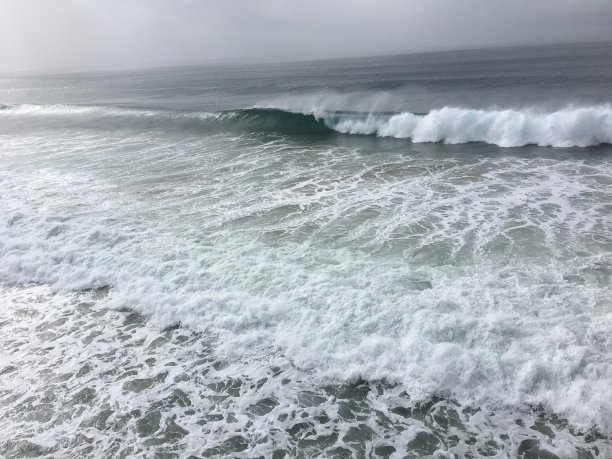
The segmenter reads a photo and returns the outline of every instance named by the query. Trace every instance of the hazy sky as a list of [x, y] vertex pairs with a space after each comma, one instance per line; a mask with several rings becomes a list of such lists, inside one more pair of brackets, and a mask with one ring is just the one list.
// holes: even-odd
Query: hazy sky
[[116, 66], [134, 67], [164, 64], [228, 60], [233, 61], [283, 60], [388, 54], [428, 50], [482, 47], [513, 44], [612, 40], [612, 0], [129, 0], [0, 0], [0, 71]]

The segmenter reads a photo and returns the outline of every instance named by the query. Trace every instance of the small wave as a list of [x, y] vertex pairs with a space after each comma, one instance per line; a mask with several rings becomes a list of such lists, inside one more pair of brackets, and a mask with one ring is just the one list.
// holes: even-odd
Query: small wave
[[0, 116], [25, 117], [41, 118], [45, 120], [68, 120], [72, 123], [90, 126], [145, 129], [186, 129], [249, 130], [259, 132], [275, 132], [284, 134], [307, 135], [328, 134], [333, 132], [324, 122], [313, 115], [271, 108], [252, 108], [212, 112], [206, 111], [168, 110], [145, 109], [121, 107], [66, 105], [44, 105], [22, 104], [20, 105], [0, 105]]
[[120, 126], [126, 127], [125, 117], [132, 122], [126, 126], [166, 128], [187, 127], [216, 127], [220, 129], [244, 129], [256, 131], [301, 135], [326, 135], [332, 133], [367, 135], [407, 139], [415, 143], [432, 142], [455, 144], [478, 142], [493, 144], [503, 147], [515, 147], [529, 145], [560, 147], [586, 147], [612, 143], [612, 108], [608, 105], [581, 107], [570, 107], [552, 112], [544, 112], [533, 109], [494, 109], [486, 110], [455, 107], [445, 107], [422, 114], [407, 112], [396, 113], [376, 112], [361, 112], [326, 110], [296, 111], [271, 107], [260, 107], [214, 112], [198, 111], [139, 109], [101, 106], [39, 105], [24, 104], [9, 106], [0, 104], [0, 115], [17, 115], [63, 117], [75, 117], [82, 121], [90, 121], [92, 117], [108, 120], [120, 120]]
[[217, 116], [216, 114], [207, 112], [198, 112], [166, 110], [144, 109], [121, 107], [114, 107], [99, 105], [70, 105], [62, 104], [40, 105], [32, 104], [0, 105], [0, 109], [3, 109], [3, 115], [11, 116], [26, 115], [32, 116], [55, 117], [69, 117], [88, 116], [126, 118], [158, 118], [162, 119], [195, 118], [213, 118]]

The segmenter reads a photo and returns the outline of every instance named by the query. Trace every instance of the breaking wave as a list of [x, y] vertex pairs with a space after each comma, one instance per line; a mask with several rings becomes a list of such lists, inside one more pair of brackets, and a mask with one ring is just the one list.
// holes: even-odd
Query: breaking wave
[[359, 134], [374, 134], [385, 137], [406, 138], [416, 143], [425, 142], [442, 142], [450, 144], [458, 144], [472, 142], [482, 142], [505, 147], [513, 147], [531, 144], [542, 146], [565, 147], [587, 147], [612, 142], [612, 111], [608, 105], [598, 107], [570, 108], [550, 113], [540, 113], [530, 110], [479, 110], [450, 107], [434, 110], [424, 115], [409, 113], [400, 113], [384, 119], [371, 115], [365, 120], [342, 119], [332, 125], [334, 130], [342, 133]]
[[82, 120], [103, 119], [108, 122], [118, 121], [123, 128], [127, 117], [130, 127], [151, 128], [194, 128], [241, 129], [288, 134], [315, 135], [328, 135], [334, 132], [344, 134], [372, 135], [410, 140], [415, 143], [434, 142], [457, 144], [480, 142], [506, 147], [530, 145], [561, 147], [586, 147], [612, 143], [612, 109], [609, 104], [584, 107], [571, 107], [551, 112], [545, 112], [534, 109], [473, 109], [448, 106], [425, 113], [358, 112], [314, 109], [307, 111], [296, 111], [271, 107], [261, 107], [214, 112], [198, 111], [137, 109], [100, 106], [40, 105], [0, 105], [0, 114], [7, 116], [25, 115], [30, 116], [78, 117]]

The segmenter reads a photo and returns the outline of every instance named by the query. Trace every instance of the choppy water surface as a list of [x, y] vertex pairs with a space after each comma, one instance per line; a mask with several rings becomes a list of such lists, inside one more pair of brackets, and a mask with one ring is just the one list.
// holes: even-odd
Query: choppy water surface
[[[440, 56], [425, 56], [420, 68], [433, 72], [429, 89], [408, 59], [400, 67], [395, 57], [373, 74], [370, 62], [352, 63], [353, 79], [344, 89], [321, 77], [307, 79], [300, 64], [242, 70], [258, 99], [231, 84], [198, 92], [196, 109], [186, 93], [223, 79], [223, 71], [173, 72], [16, 78], [5, 79], [0, 114], [0, 342], [0, 454], [9, 457], [584, 457], [612, 456], [612, 159], [609, 87], [612, 71], [594, 81], [584, 76], [607, 69], [596, 57], [610, 47], [574, 48], [576, 62], [591, 64], [564, 79], [536, 67], [555, 67], [571, 58], [555, 47], [543, 64], [541, 48], [524, 64], [526, 79], [499, 80], [500, 63], [484, 53], [467, 55], [482, 76], [472, 87], [458, 76], [469, 71], [451, 59], [447, 64], [460, 88], [453, 98], [471, 97], [480, 85], [489, 97], [495, 84], [520, 98], [542, 93], [541, 79], [549, 78], [550, 98], [564, 85], [582, 105], [478, 106], [464, 102], [459, 109], [436, 105], [452, 84], [434, 79]], [[405, 76], [401, 87], [381, 84], [380, 74]], [[166, 85], [155, 100], [155, 82], [176, 81], [173, 93]], [[258, 79], [264, 71], [276, 82], [277, 94]], [[516, 49], [505, 53], [508, 67], [516, 71]], [[135, 81], [147, 81], [144, 94], [134, 92]], [[63, 86], [72, 87], [82, 100], [71, 100]], [[393, 98], [374, 91], [376, 81]], [[228, 69], [227, 83], [238, 78]]]

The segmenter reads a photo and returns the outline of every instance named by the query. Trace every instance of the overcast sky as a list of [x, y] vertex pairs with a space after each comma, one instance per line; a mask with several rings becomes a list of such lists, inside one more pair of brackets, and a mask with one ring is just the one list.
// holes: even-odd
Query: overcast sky
[[127, 0], [0, 0], [0, 71], [122, 66], [129, 67], [215, 61], [260, 61], [362, 56], [434, 50], [562, 42], [612, 40], [612, 0]]

